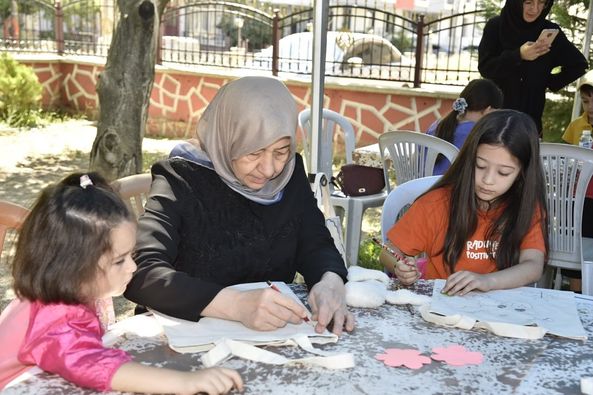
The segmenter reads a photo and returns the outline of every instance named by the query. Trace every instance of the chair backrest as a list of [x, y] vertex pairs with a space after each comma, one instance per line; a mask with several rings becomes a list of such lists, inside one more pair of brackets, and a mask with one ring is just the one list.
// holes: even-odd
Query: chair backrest
[[553, 266], [580, 270], [583, 257], [582, 252], [582, 236], [581, 232], [583, 207], [586, 188], [593, 174], [593, 150], [566, 144], [542, 143], [539, 148], [545, 177], [549, 220], [549, 231], [550, 253], [548, 263]]
[[381, 217], [381, 233], [383, 242], [387, 241], [387, 233], [406, 208], [410, 205], [422, 194], [432, 187], [441, 176], [429, 176], [411, 180], [399, 185], [392, 191], [388, 195], [383, 205]]
[[385, 181], [388, 193], [392, 188], [390, 181], [390, 163], [398, 185], [402, 184], [410, 180], [423, 177], [432, 176], [437, 158], [439, 154], [443, 155], [452, 163], [455, 159], [459, 151], [456, 146], [446, 141], [434, 136], [419, 132], [407, 131], [391, 131], [379, 135], [379, 144], [380, 152], [383, 164]]
[[[342, 131], [345, 144], [345, 152], [346, 164], [353, 163], [352, 155], [355, 148], [356, 139], [354, 130], [349, 120], [340, 114], [328, 109], [323, 109], [322, 116], [322, 129], [319, 133], [320, 155], [318, 162], [318, 172], [322, 172], [330, 178], [333, 174], [332, 166], [333, 164], [334, 149], [333, 138], [338, 128]], [[311, 109], [304, 109], [299, 114], [298, 119], [301, 132], [302, 141], [305, 158], [305, 163], [307, 167], [307, 171], [311, 172], [311, 154], [310, 150], [312, 134], [311, 121]]]
[[31, 212], [27, 209], [19, 205], [5, 201], [0, 201], [0, 254], [4, 249], [4, 245], [7, 232], [12, 231], [18, 231], [22, 225], [26, 217]]
[[151, 174], [145, 173], [128, 176], [117, 180], [116, 180], [111, 184], [113, 188], [122, 198], [126, 203], [126, 204], [136, 215], [138, 218], [144, 211], [144, 205], [150, 189], [152, 180]]

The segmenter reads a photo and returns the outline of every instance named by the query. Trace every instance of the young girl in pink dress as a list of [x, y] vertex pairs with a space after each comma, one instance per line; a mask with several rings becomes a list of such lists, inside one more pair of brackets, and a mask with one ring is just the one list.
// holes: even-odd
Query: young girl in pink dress
[[100, 176], [92, 173], [72, 175], [44, 190], [24, 223], [20, 233], [13, 265], [14, 288], [17, 298], [0, 314], [0, 389], [26, 370], [35, 365], [48, 372], [57, 374], [77, 385], [103, 391], [107, 390], [159, 393], [191, 393], [204, 392], [210, 394], [226, 393], [233, 388], [242, 389], [241, 379], [236, 371], [220, 368], [206, 369], [195, 372], [184, 372], [152, 367], [133, 362], [125, 351], [103, 347], [102, 340], [104, 329], [98, 317], [103, 315], [96, 310], [97, 301], [122, 294], [136, 269], [136, 265], [132, 258], [136, 229], [135, 220], [125, 205]]

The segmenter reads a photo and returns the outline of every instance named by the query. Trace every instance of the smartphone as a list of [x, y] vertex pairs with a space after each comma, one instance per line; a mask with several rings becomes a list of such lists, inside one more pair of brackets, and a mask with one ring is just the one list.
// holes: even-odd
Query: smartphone
[[539, 38], [537, 40], [538, 43], [544, 43], [550, 46], [559, 32], [559, 29], [543, 29], [540, 34]]

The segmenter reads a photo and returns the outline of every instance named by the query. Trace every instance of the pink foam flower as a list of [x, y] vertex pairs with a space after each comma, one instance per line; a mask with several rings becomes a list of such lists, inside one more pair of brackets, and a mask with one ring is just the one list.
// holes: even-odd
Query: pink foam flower
[[438, 361], [442, 361], [453, 366], [461, 366], [473, 364], [478, 365], [482, 363], [484, 359], [483, 354], [479, 352], [474, 352], [467, 350], [464, 346], [458, 345], [449, 345], [451, 346], [433, 348], [431, 358]]
[[419, 350], [413, 349], [397, 349], [393, 348], [391, 349], [386, 349], [384, 354], [377, 354], [375, 357], [376, 359], [384, 362], [388, 366], [396, 367], [403, 366], [413, 369], [419, 369], [425, 364], [431, 363], [431, 358], [421, 355]]

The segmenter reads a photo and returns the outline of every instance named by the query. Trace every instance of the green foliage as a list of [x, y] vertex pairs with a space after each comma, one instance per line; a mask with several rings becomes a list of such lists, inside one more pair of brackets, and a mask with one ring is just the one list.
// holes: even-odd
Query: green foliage
[[[271, 45], [271, 35], [270, 28], [265, 25], [261, 22], [247, 17], [243, 17], [244, 23], [241, 29], [241, 40], [248, 40], [248, 50], [252, 51], [261, 49]], [[235, 15], [228, 13], [224, 13], [217, 27], [223, 31], [225, 35], [229, 37], [231, 46], [237, 46], [237, 39], [238, 29], [235, 25]]]
[[[33, 2], [21, 1], [17, 1], [17, 9], [18, 13], [23, 14], [32, 14], [36, 9], [36, 8]], [[0, 18], [4, 19], [11, 15], [12, 12], [11, 5], [12, 0], [0, 0]]]
[[62, 2], [63, 13], [65, 28], [65, 34], [71, 33], [69, 34], [91, 33], [95, 26], [94, 18], [99, 18], [101, 10], [100, 8], [101, 0], [66, 0]]
[[167, 158], [168, 155], [166, 154], [151, 152], [143, 152], [142, 155], [142, 168], [144, 172], [148, 172], [154, 163]]
[[359, 249], [358, 262], [359, 266], [371, 269], [379, 270], [383, 271], [383, 267], [379, 260], [379, 256], [382, 249], [374, 243], [373, 243], [371, 238], [366, 238], [368, 239], [363, 240]]
[[[584, 32], [586, 22], [587, 10], [589, 1], [579, 0], [557, 0], [552, 7], [551, 14], [552, 19], [557, 23], [565, 30], [569, 30], [573, 32], [576, 30], [580, 30]], [[575, 9], [575, 5], [579, 9], [576, 13], [576, 17], [568, 11]]]
[[572, 98], [564, 98], [557, 100], [553, 100], [547, 99], [546, 102], [542, 119], [543, 128], [544, 132], [543, 139], [546, 142], [562, 142], [561, 136], [571, 120], [573, 102]]
[[391, 38], [391, 42], [396, 48], [402, 52], [406, 52], [411, 50], [413, 47], [412, 37], [406, 35], [402, 33], [402, 34], [394, 36]]
[[32, 69], [19, 63], [10, 57], [7, 53], [0, 54], [0, 120], [14, 127], [32, 126], [38, 123], [40, 110], [39, 105], [41, 97], [42, 87], [38, 81], [36, 75]]
[[500, 14], [501, 6], [500, 2], [496, 0], [480, 0], [478, 3], [478, 7], [476, 8], [484, 10], [484, 14], [487, 20], [495, 16]]

